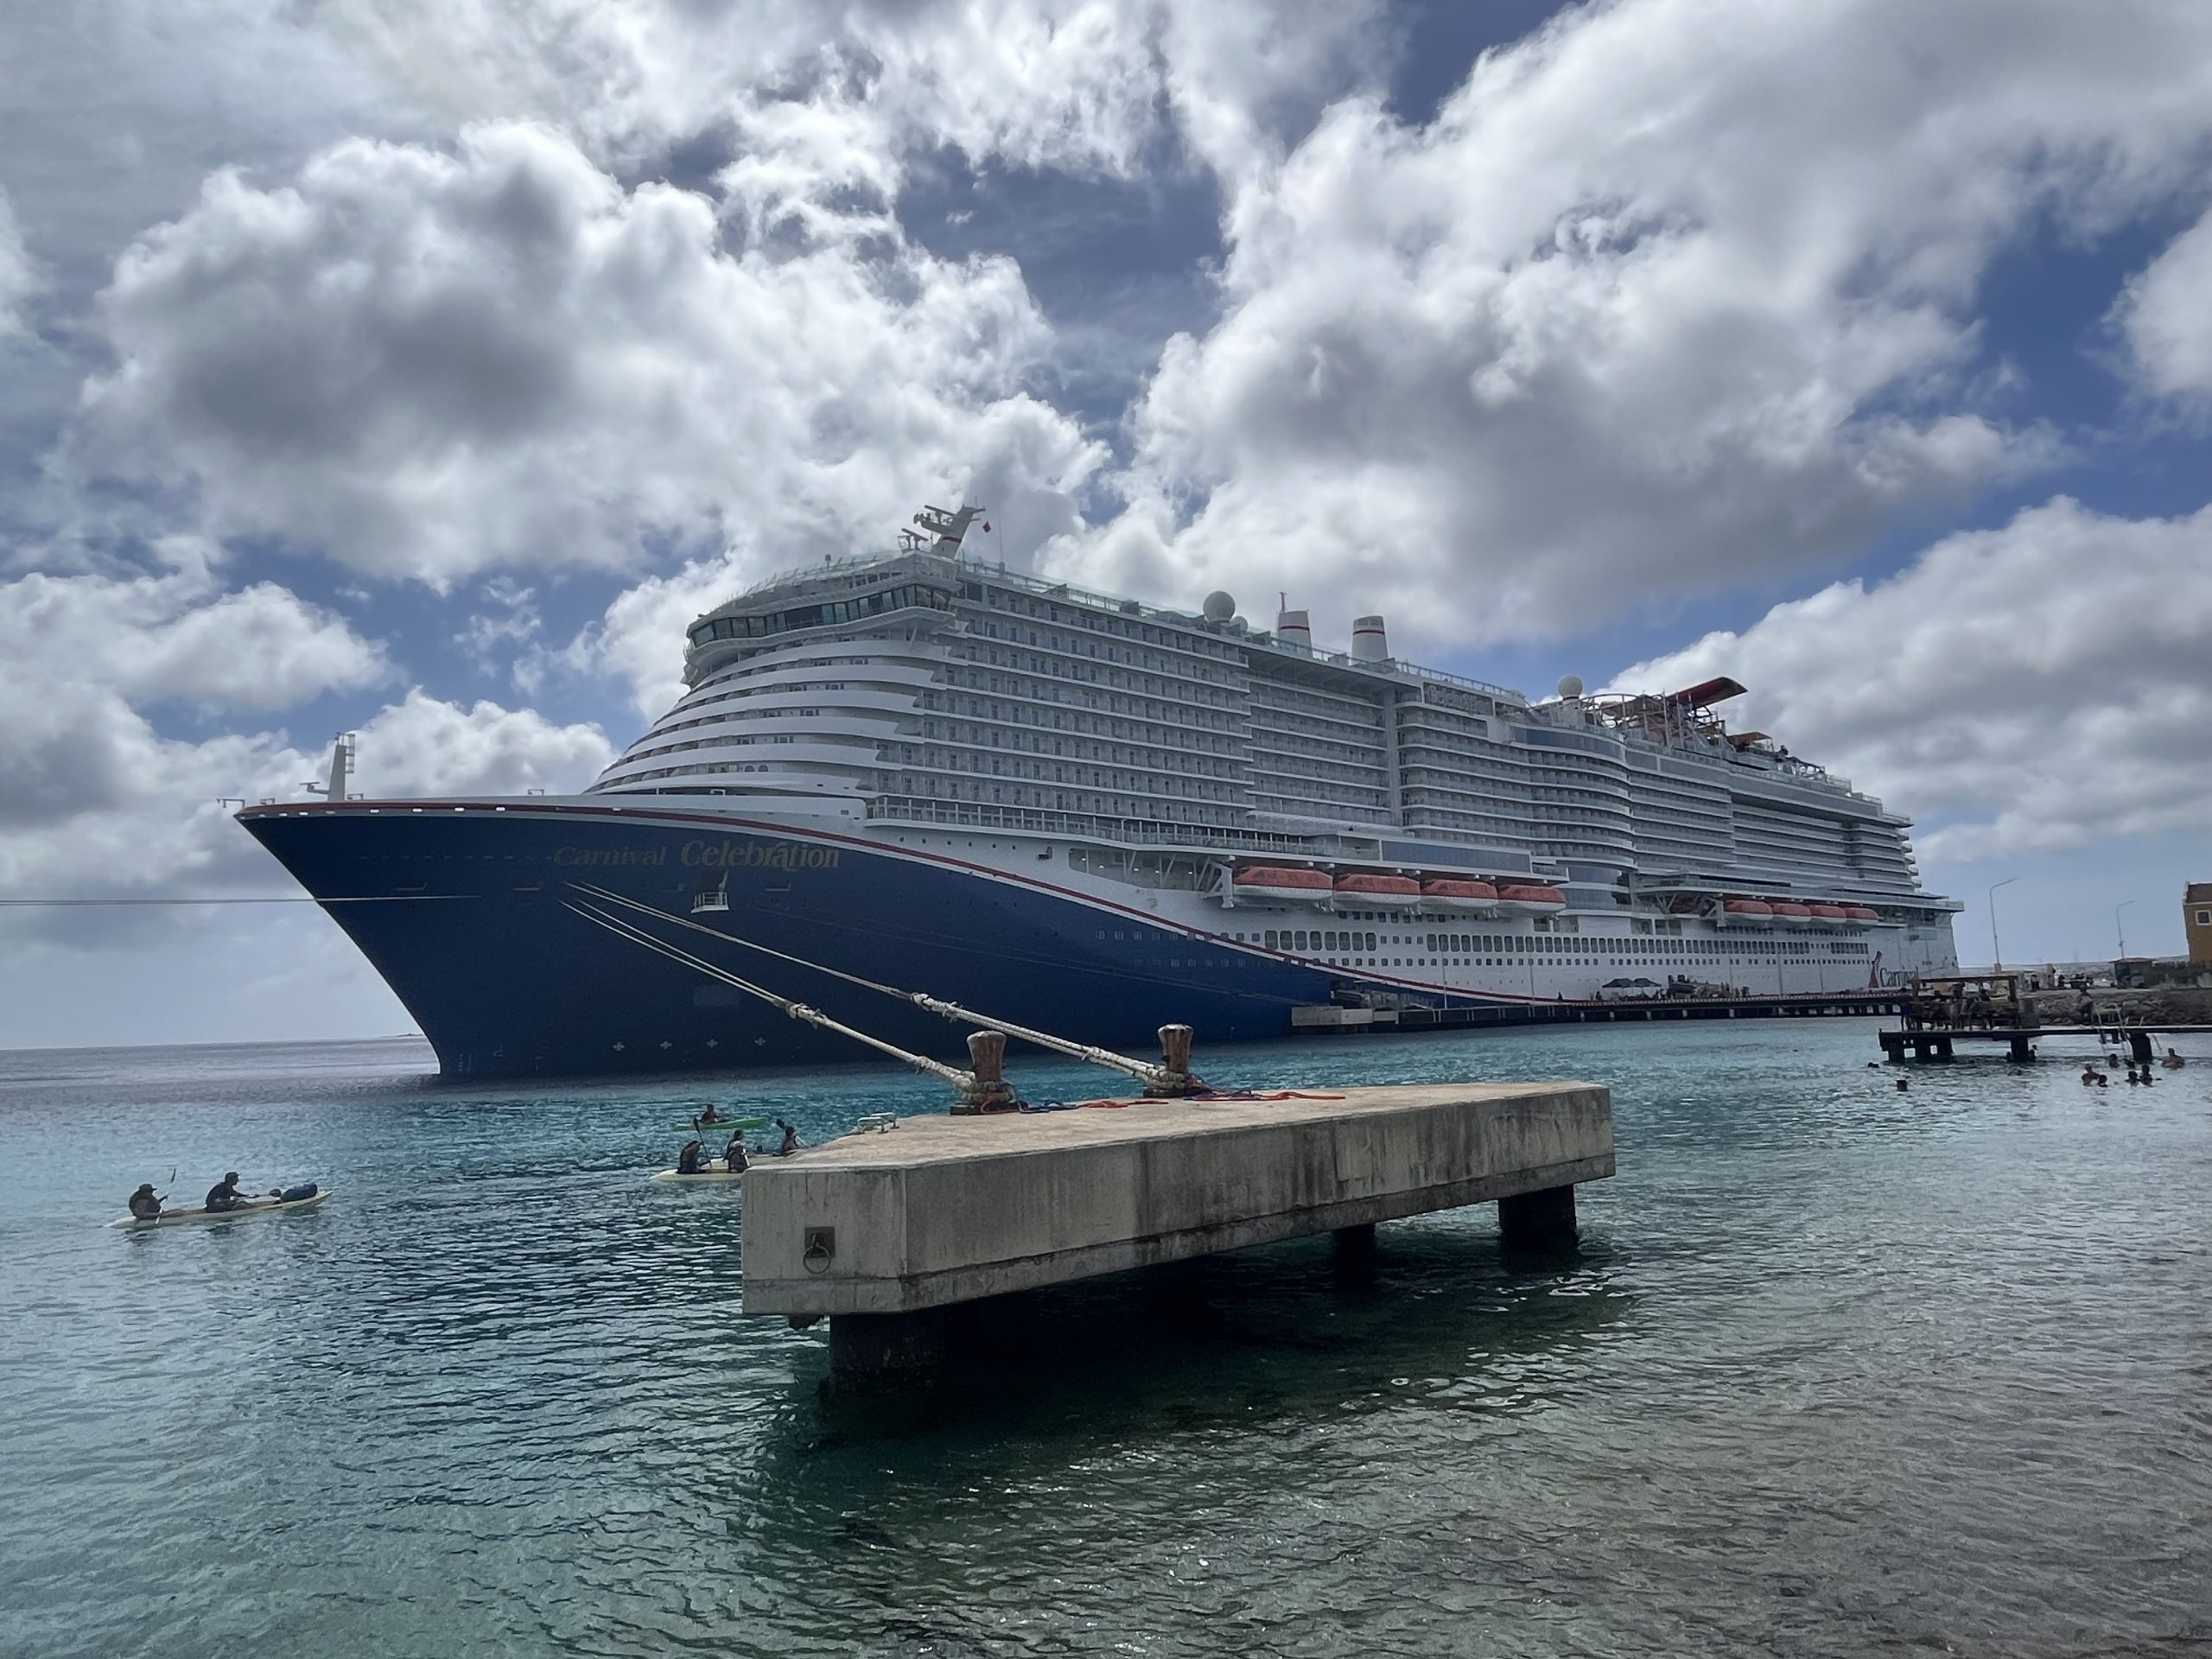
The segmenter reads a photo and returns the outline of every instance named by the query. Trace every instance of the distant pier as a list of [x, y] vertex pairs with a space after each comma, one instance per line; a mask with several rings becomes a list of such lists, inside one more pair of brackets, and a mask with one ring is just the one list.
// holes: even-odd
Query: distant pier
[[1961, 1042], [2004, 1042], [2010, 1059], [2025, 1064], [2036, 1058], [2032, 1044], [2042, 1038], [2058, 1036], [2085, 1036], [2104, 1043], [2126, 1043], [2133, 1064], [2148, 1065], [2157, 1058], [2149, 1039], [2153, 1035], [2212, 1033], [2212, 1024], [2142, 1022], [2131, 1020], [2125, 1024], [2043, 1026], [1910, 1027], [1877, 1033], [1886, 1059], [1891, 1062], [1948, 1062], [1955, 1059], [1956, 1045]]
[[1566, 1024], [1607, 1024], [1664, 1020], [1869, 1016], [1903, 1012], [1904, 993], [1897, 989], [1732, 997], [1666, 998], [1617, 1001], [1568, 1001], [1386, 1008], [1314, 1005], [1291, 1010], [1293, 1035], [1328, 1035]]
[[1903, 996], [1898, 1028], [1880, 1031], [1878, 1039], [1887, 1061], [1950, 1062], [1960, 1042], [2004, 1042], [2013, 1063], [2033, 1062], [2036, 1039], [2054, 1036], [2089, 1036], [2101, 1043], [2125, 1043], [2134, 1065], [2147, 1067], [2155, 1057], [2151, 1035], [2212, 1032], [2212, 1024], [2146, 1018], [2139, 1013], [2088, 1009], [2102, 1017], [2069, 1024], [2044, 1025], [2023, 992], [2022, 974], [1999, 972], [1922, 977], [1910, 982]]
[[761, 1160], [747, 1173], [742, 1228], [742, 1311], [806, 1322], [830, 1317], [832, 1382], [867, 1388], [928, 1374], [944, 1355], [945, 1309], [985, 1298], [1316, 1233], [1332, 1232], [1347, 1256], [1364, 1258], [1377, 1222], [1495, 1200], [1509, 1245], [1560, 1244], [1575, 1233], [1574, 1186], [1614, 1173], [1611, 1102], [1603, 1086], [1455, 1084], [1166, 1100], [1033, 1113], [906, 1117], [885, 1134], [856, 1134], [784, 1160]]

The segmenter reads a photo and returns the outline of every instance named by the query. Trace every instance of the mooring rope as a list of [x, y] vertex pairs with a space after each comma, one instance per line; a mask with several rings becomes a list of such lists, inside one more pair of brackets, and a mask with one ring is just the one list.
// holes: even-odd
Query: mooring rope
[[960, 1004], [893, 986], [822, 964], [702, 924], [618, 893], [586, 884], [569, 883], [576, 890], [771, 957], [915, 1005], [950, 1020], [972, 1022], [997, 1029], [1049, 1050], [1129, 1075], [1150, 1085], [1181, 1087], [1189, 1081], [1157, 1064], [1137, 1059], [1100, 1046], [1083, 1044], [965, 1007]]
[[321, 897], [304, 893], [296, 895], [214, 897], [123, 897], [0, 898], [0, 906], [111, 906], [207, 905], [308, 904], [324, 905], [434, 901], [472, 898], [479, 895], [412, 893]]
[[849, 1027], [808, 1006], [784, 997], [643, 931], [632, 925], [596, 908], [563, 900], [564, 907], [671, 960], [675, 961], [773, 1005], [791, 1017], [836, 1033], [903, 1061], [947, 1083], [963, 1092], [974, 1090], [976, 1083], [973, 1074], [925, 1056], [917, 1054]]

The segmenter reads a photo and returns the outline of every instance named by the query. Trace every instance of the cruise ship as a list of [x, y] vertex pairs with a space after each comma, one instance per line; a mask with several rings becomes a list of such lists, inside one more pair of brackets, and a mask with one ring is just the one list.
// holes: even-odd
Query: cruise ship
[[1595, 998], [1610, 981], [1815, 995], [1955, 969], [1951, 901], [1922, 891], [1905, 820], [1762, 733], [1730, 730], [1718, 710], [1744, 688], [1720, 679], [1667, 695], [1589, 696], [1570, 677], [1547, 700], [1394, 658], [1381, 616], [1351, 619], [1349, 651], [1316, 646], [1307, 612], [1284, 608], [1262, 629], [1218, 592], [1189, 612], [1103, 594], [970, 557], [963, 546], [982, 509], [925, 509], [890, 547], [773, 576], [690, 625], [682, 697], [582, 795], [395, 801], [353, 795], [343, 741], [323, 798], [247, 806], [238, 818], [346, 931], [409, 1008], [449, 1076], [715, 1071], [861, 1058], [864, 1051], [593, 919], [590, 889], [651, 908], [626, 918], [696, 957], [907, 1048], [953, 1052], [963, 1032], [839, 975], [901, 987], [1082, 1041], [1142, 1045], [1160, 1023], [1190, 1022], [1205, 1043], [1283, 1036], [1300, 1006], [1438, 1007]]

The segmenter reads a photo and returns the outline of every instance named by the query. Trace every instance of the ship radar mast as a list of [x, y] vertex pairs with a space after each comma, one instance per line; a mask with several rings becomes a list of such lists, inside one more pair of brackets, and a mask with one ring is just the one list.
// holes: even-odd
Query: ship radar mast
[[979, 505], [963, 505], [955, 512], [932, 505], [925, 505], [914, 518], [913, 523], [937, 537], [931, 550], [941, 552], [957, 552], [969, 526], [985, 509]]
[[327, 785], [308, 781], [301, 786], [311, 792], [322, 794], [334, 802], [349, 799], [347, 784], [355, 768], [358, 734], [351, 732], [342, 732], [335, 735]]

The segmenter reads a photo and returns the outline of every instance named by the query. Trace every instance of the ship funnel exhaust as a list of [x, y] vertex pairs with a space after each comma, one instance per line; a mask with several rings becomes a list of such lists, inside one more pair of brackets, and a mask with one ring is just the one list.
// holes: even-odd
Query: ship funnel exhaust
[[1355, 618], [1352, 629], [1351, 655], [1356, 661], [1377, 663], [1390, 660], [1383, 618], [1378, 614]]
[[1279, 612], [1275, 629], [1278, 638], [1285, 644], [1310, 651], [1312, 643], [1309, 613], [1306, 609], [1283, 609]]

